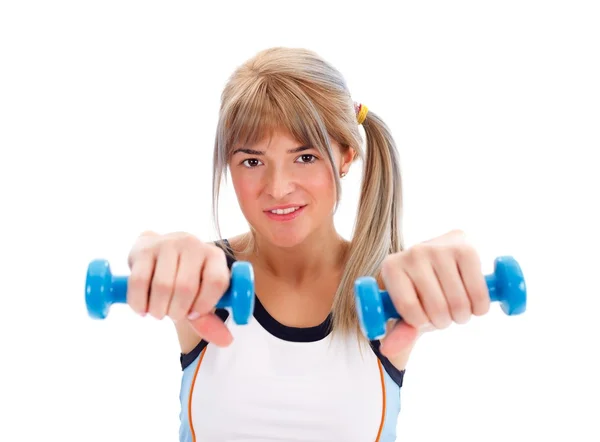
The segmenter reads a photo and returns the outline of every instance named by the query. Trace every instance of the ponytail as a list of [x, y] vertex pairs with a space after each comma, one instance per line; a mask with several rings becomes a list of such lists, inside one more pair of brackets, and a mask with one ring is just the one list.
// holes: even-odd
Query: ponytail
[[402, 191], [399, 158], [395, 142], [386, 124], [375, 114], [369, 111], [362, 122], [366, 137], [366, 145], [361, 192], [348, 261], [333, 305], [333, 330], [360, 331], [354, 296], [354, 282], [358, 277], [365, 276], [377, 277], [382, 263], [388, 254], [404, 250], [404, 244], [401, 229]]

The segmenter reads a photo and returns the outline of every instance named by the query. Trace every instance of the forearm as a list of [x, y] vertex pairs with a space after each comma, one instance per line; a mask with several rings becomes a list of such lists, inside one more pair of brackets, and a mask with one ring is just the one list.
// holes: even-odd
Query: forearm
[[411, 344], [398, 353], [393, 356], [389, 356], [388, 358], [392, 365], [399, 370], [405, 370], [411, 353], [417, 340], [414, 340]]
[[393, 355], [387, 357], [394, 367], [400, 370], [405, 370], [410, 356], [417, 342], [422, 335], [433, 330], [434, 327], [428, 326], [420, 329], [417, 333], [416, 337], [406, 346], [399, 352]]

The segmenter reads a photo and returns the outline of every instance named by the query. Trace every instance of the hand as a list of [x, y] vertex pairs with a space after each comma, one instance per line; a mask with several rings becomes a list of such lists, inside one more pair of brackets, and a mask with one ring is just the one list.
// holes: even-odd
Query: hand
[[127, 302], [134, 311], [143, 316], [148, 313], [155, 318], [160, 320], [167, 316], [174, 321], [189, 320], [191, 325], [202, 338], [221, 346], [228, 345], [232, 339], [230, 332], [218, 316], [214, 314], [215, 306], [230, 284], [230, 275], [224, 251], [212, 244], [205, 244], [192, 235], [185, 233], [175, 233], [164, 235], [148, 232], [141, 235], [132, 247], [128, 257], [128, 262], [131, 272], [128, 282]]
[[404, 251], [389, 255], [383, 262], [381, 274], [384, 284], [396, 309], [403, 320], [396, 323], [388, 332], [382, 342], [381, 349], [382, 353], [389, 357], [397, 354], [412, 344], [420, 333], [433, 329], [445, 329], [453, 323], [464, 324], [473, 316], [485, 315], [489, 311], [490, 303], [488, 291], [478, 255], [472, 247], [467, 244], [464, 233], [457, 231], [453, 231], [434, 239], [417, 245]]

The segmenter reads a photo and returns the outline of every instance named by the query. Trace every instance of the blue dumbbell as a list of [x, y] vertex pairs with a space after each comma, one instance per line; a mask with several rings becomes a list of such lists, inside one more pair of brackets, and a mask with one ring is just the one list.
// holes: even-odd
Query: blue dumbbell
[[[387, 292], [379, 289], [376, 280], [372, 277], [366, 276], [358, 278], [355, 282], [355, 293], [358, 317], [362, 331], [370, 340], [378, 339], [384, 336], [386, 332], [386, 322], [390, 319], [402, 319], [396, 310]], [[485, 277], [491, 302], [500, 302], [502, 310], [508, 315], [517, 315], [523, 313], [526, 309], [526, 284], [520, 266], [512, 257], [505, 256], [496, 258], [494, 264], [494, 273]]]
[[[127, 303], [127, 276], [113, 276], [109, 264], [106, 260], [97, 259], [91, 262], [88, 267], [85, 291], [85, 300], [89, 316], [95, 319], [103, 319], [107, 317], [111, 304]], [[232, 264], [232, 273], [230, 286], [218, 302], [215, 308], [231, 308], [235, 323], [242, 325], [248, 323], [253, 313], [255, 301], [254, 290], [254, 279], [253, 268], [249, 262], [237, 261]]]

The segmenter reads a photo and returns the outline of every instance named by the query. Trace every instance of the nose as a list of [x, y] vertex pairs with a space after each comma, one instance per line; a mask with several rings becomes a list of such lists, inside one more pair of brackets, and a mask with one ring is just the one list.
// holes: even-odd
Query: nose
[[284, 168], [276, 168], [271, 169], [266, 178], [266, 191], [273, 199], [278, 200], [282, 199], [293, 192], [295, 188], [295, 182], [292, 174]]

